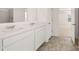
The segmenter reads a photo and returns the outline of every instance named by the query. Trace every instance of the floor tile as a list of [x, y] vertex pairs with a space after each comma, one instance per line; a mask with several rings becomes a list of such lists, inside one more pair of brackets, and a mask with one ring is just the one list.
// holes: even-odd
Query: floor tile
[[38, 50], [39, 51], [78, 51], [79, 49], [76, 49], [71, 40], [71, 38], [65, 37], [52, 37], [49, 41], [49, 42], [43, 44]]

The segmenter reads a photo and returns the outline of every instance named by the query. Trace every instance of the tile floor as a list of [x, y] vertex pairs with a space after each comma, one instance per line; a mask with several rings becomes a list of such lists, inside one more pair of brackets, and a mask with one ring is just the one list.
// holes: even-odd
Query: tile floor
[[49, 41], [49, 42], [43, 44], [37, 51], [78, 51], [78, 49], [74, 46], [76, 45], [73, 45], [71, 38], [61, 37], [52, 37]]

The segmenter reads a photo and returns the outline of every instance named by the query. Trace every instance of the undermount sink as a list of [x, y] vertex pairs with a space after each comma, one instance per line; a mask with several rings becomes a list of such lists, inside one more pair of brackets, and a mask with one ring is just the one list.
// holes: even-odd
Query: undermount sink
[[2, 30], [3, 33], [8, 33], [15, 32], [16, 30], [16, 32], [23, 29], [24, 28], [10, 28], [8, 29]]

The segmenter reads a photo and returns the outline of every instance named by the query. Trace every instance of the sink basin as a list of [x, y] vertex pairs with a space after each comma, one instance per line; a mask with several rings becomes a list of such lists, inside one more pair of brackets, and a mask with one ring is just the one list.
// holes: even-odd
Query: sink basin
[[11, 29], [6, 29], [1, 31], [4, 33], [8, 33], [15, 32], [16, 30], [16, 32], [23, 29], [24, 28], [15, 28]]

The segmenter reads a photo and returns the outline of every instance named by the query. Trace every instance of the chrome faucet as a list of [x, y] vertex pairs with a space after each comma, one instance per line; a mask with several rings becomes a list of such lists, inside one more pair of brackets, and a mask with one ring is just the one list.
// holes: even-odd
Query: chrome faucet
[[36, 23], [30, 23], [30, 25], [34, 25]]
[[6, 27], [8, 29], [14, 29], [15, 27], [15, 25], [11, 25]]

